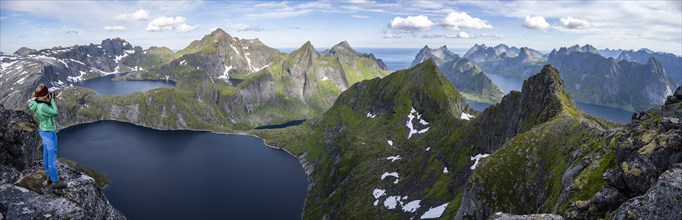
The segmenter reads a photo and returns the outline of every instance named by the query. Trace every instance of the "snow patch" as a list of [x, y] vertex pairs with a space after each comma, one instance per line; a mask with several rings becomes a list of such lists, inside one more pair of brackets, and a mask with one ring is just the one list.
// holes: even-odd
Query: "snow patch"
[[373, 192], [373, 195], [376, 200], [375, 199], [374, 206], [377, 206], [379, 201], [379, 198], [386, 195], [385, 192], [385, 190], [381, 189], [375, 188]]
[[249, 70], [253, 70], [252, 71], [256, 69], [252, 66], [250, 58], [248, 56], [251, 54], [247, 52], [244, 57], [246, 58], [247, 63], [249, 67]]
[[473, 157], [471, 157], [471, 160], [475, 160], [474, 164], [471, 166], [471, 170], [474, 170], [476, 167], [480, 159], [484, 158], [489, 156], [489, 154], [479, 154]]
[[219, 79], [228, 80], [230, 78], [229, 75], [229, 71], [234, 67], [230, 66], [225, 66], [225, 69], [223, 75], [222, 75], [218, 77]]
[[429, 151], [430, 149], [430, 147], [428, 147], [427, 146], [426, 151]]
[[397, 184], [399, 180], [399, 174], [397, 172], [393, 172], [391, 173], [385, 172], [383, 175], [382, 173], [381, 180], [384, 180], [386, 177], [391, 176], [395, 177], [397, 179], [394, 182], [394, 184]]
[[187, 61], [186, 63], [186, 60], [181, 60], [183, 61], [180, 61], [179, 65], [186, 65]]
[[326, 76], [325, 76], [320, 80], [322, 81], [326, 81], [330, 79]]
[[391, 146], [393, 146], [393, 141], [389, 140], [387, 140], [388, 144]]
[[399, 196], [389, 196], [384, 202], [384, 206], [389, 209], [395, 209], [395, 208], [398, 204], [399, 203], [403, 203], [399, 200], [401, 200], [401, 197]]
[[432, 208], [431, 208], [420, 217], [422, 219], [439, 218], [445, 210], [448, 204], [448, 203], [443, 204], [443, 205]]
[[412, 201], [403, 206], [402, 209], [405, 212], [409, 212], [414, 213], [420, 206], [420, 204], [421, 200], [416, 200]]
[[80, 71], [80, 75], [78, 76], [69, 76], [67, 77], [67, 81], [74, 82], [78, 82], [83, 80], [83, 78], [87, 73], [84, 71]]
[[424, 129], [419, 130], [415, 129], [412, 120], [416, 118], [420, 120], [420, 124], [424, 125], [428, 125], [428, 122], [427, 122], [422, 119], [421, 118], [421, 114], [419, 114], [413, 107], [410, 112], [407, 117], [408, 117], [408, 122], [407, 120], [406, 127], [411, 131], [409, 131], [407, 139], [411, 138], [413, 134], [420, 134], [424, 133], [430, 129], [428, 127]]
[[28, 77], [25, 76], [23, 77], [14, 83], [14, 85], [23, 83], [23, 81]]
[[466, 120], [470, 120], [471, 118], [475, 118], [474, 116], [463, 112], [461, 115], [461, 119]]
[[[369, 111], [366, 116], [366, 117], [371, 118], [375, 118], [376, 116], [376, 114], [371, 114]], [[325, 78], [327, 78], [326, 76]]]
[[400, 156], [401, 155], [396, 155], [398, 156], [390, 156], [385, 159], [390, 160], [392, 161], [390, 162], [394, 162], [394, 161], [402, 159]]
[[446, 174], [449, 172], [447, 168], [448, 167], [444, 167], [443, 173]]
[[237, 48], [232, 45], [230, 45], [231, 47], [235, 52], [235, 53], [240, 54], [240, 52], [236, 49]]

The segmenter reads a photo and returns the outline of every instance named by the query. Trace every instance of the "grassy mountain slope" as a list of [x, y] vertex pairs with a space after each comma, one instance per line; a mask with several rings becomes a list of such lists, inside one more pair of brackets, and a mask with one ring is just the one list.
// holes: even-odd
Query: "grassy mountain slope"
[[[432, 61], [427, 61], [410, 69], [395, 72], [384, 78], [360, 82], [343, 93], [329, 110], [317, 119], [300, 126], [256, 133], [275, 145], [286, 149], [305, 160], [310, 183], [310, 191], [305, 208], [305, 218], [314, 219], [323, 217], [342, 218], [405, 218], [420, 217], [434, 207], [445, 205], [444, 217], [454, 217], [461, 208], [467, 209], [473, 206], [464, 203], [488, 203], [468, 198], [473, 194], [467, 184], [483, 185], [469, 177], [482, 171], [471, 169], [476, 162], [473, 157], [480, 154], [494, 153], [489, 158], [500, 157], [516, 145], [530, 145], [539, 140], [574, 146], [570, 152], [558, 151], [537, 160], [557, 161], [540, 172], [528, 172], [527, 176], [542, 173], [547, 181], [528, 180], [550, 190], [548, 194], [557, 197], [540, 204], [554, 205], [563, 188], [543, 183], [558, 181], [575, 159], [563, 159], [566, 154], [570, 155], [574, 152], [594, 153], [594, 144], [584, 146], [584, 142], [596, 141], [609, 124], [587, 116], [576, 108], [566, 92], [556, 70], [549, 66], [527, 81], [522, 92], [509, 94], [499, 103], [482, 113], [476, 113], [463, 102], [463, 97], [451, 86]], [[552, 131], [538, 140], [528, 139], [538, 131]], [[565, 137], [561, 131], [577, 131]], [[579, 198], [569, 197], [560, 201], [573, 201]], [[393, 161], [388, 158], [399, 155], [401, 159]], [[470, 121], [465, 118], [463, 112], [472, 116]], [[418, 124], [416, 117], [426, 121]], [[424, 133], [409, 133], [413, 129]], [[476, 214], [463, 212], [460, 216]], [[493, 160], [483, 158], [482, 163]], [[396, 171], [398, 178], [391, 176]], [[530, 202], [528, 206], [539, 206]]]

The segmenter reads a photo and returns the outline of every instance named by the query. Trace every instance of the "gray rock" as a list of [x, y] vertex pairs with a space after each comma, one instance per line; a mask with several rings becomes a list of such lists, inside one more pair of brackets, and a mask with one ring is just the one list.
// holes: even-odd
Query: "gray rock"
[[682, 191], [682, 168], [673, 168], [663, 173], [659, 178], [656, 184], [647, 191], [646, 194], [633, 198], [622, 204], [617, 210], [614, 219], [682, 219]]
[[41, 163], [35, 158], [36, 148], [40, 145], [40, 140], [35, 129], [38, 125], [27, 112], [7, 110], [0, 106], [0, 172], [0, 216], [9, 219], [126, 219], [123, 215], [111, 205], [104, 195], [103, 190], [99, 187], [94, 179], [75, 168], [59, 161], [57, 167], [60, 179], [66, 183], [67, 187], [63, 189], [53, 189], [51, 185], [45, 184], [47, 179]]
[[516, 215], [505, 213], [499, 212], [494, 214], [487, 219], [492, 220], [543, 220], [561, 220], [565, 219], [562, 216], [554, 214], [540, 214], [520, 215]]

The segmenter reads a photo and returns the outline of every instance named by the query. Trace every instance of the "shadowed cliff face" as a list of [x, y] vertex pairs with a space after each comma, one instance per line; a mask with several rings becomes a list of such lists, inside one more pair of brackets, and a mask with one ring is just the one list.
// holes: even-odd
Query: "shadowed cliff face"
[[41, 142], [36, 130], [37, 124], [29, 114], [19, 111], [6, 110], [0, 104], [0, 147], [0, 193], [0, 215], [8, 219], [41, 219], [60, 218], [83, 219], [126, 219], [121, 213], [110, 205], [101, 188], [107, 183], [106, 177], [91, 169], [81, 167], [70, 161], [60, 159], [57, 166], [60, 179], [66, 183], [67, 187], [63, 189], [53, 189], [51, 185], [45, 185], [47, 178], [41, 164], [39, 153], [35, 150], [40, 146]]

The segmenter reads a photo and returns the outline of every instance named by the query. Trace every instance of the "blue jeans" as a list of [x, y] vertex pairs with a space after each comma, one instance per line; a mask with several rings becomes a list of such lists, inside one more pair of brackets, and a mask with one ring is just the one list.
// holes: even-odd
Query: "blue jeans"
[[57, 160], [58, 144], [58, 140], [56, 132], [50, 131], [45, 131], [39, 130], [39, 133], [43, 141], [43, 162], [44, 168], [48, 177], [54, 182], [58, 181], [59, 179], [57, 172]]

